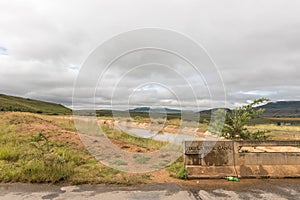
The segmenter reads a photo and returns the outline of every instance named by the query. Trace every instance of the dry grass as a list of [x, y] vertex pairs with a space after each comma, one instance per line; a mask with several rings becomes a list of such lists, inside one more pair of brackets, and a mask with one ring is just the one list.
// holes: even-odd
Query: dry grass
[[250, 130], [266, 130], [271, 132], [267, 134], [271, 137], [272, 140], [299, 140], [300, 138], [300, 126], [286, 126], [282, 125], [280, 126], [273, 124], [257, 124], [259, 125], [252, 126], [248, 126], [246, 127]]
[[0, 182], [25, 182], [48, 183], [66, 182], [75, 184], [92, 183], [119, 184], [135, 184], [148, 183], [151, 176], [144, 174], [134, 174], [136, 175], [127, 174], [105, 166], [94, 159], [81, 143], [80, 139], [76, 133], [72, 131], [74, 129], [71, 118], [60, 117], [56, 116], [49, 116], [27, 113], [19, 113], [1, 112], [0, 117]]
[[266, 130], [273, 131], [299, 131], [300, 133], [300, 126], [280, 126], [273, 124], [257, 124], [259, 125], [251, 126], [247, 126], [247, 128], [252, 129]]
[[277, 121], [300, 121], [300, 118], [267, 118], [269, 119]]

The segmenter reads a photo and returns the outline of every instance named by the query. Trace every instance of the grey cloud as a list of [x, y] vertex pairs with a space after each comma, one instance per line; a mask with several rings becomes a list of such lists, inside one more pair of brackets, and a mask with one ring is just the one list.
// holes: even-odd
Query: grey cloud
[[[113, 0], [95, 1], [25, 1], [0, 1], [0, 92], [58, 102], [71, 107], [73, 84], [76, 80], [77, 73], [83, 73], [85, 69], [78, 70], [97, 46], [113, 36], [122, 32], [143, 27], [158, 27], [175, 30], [191, 37], [205, 48], [218, 67], [226, 90], [227, 100], [227, 106], [232, 107], [257, 97], [267, 97], [273, 100], [296, 100], [300, 98], [299, 64], [300, 42], [300, 24], [299, 11], [300, 5], [299, 1], [267, 0], [251, 0], [242, 2], [237, 0], [217, 1], [190, 1], [176, 0], [171, 2], [155, 1], [143, 2], [136, 0], [117, 1]], [[222, 85], [206, 67], [205, 60], [198, 64], [202, 70], [204, 77], [199, 77], [190, 65], [175, 56], [153, 51], [135, 53], [118, 60], [105, 74], [102, 85], [96, 85], [102, 66], [98, 63], [114, 57], [115, 45], [94, 63], [96, 68], [93, 75], [86, 73], [84, 84], [80, 85], [78, 98], [83, 107], [89, 107], [93, 100], [89, 94], [95, 92], [97, 106], [110, 107], [110, 98], [114, 89], [114, 104], [126, 107], [130, 95], [135, 94], [131, 102], [136, 105], [161, 103], [159, 104], [172, 107], [176, 99], [173, 95], [159, 90], [135, 91], [136, 87], [150, 81], [163, 83], [181, 97], [183, 106], [191, 109], [195, 106], [194, 95], [189, 87], [179, 74], [191, 83], [196, 92], [197, 101], [201, 108], [210, 107], [212, 100], [218, 106], [224, 106]], [[142, 68], [133, 71], [125, 76], [116, 89], [115, 84], [121, 78], [125, 71], [141, 63], [155, 63], [155, 62], [167, 65], [178, 72], [179, 76], [164, 67]], [[135, 42], [137, 46], [141, 38], [135, 38], [120, 46], [125, 48]], [[199, 52], [191, 48], [191, 58], [199, 56]], [[174, 38], [168, 37], [169, 47], [173, 45]], [[210, 97], [207, 87], [214, 92], [214, 97]], [[179, 44], [185, 51], [185, 41]]]

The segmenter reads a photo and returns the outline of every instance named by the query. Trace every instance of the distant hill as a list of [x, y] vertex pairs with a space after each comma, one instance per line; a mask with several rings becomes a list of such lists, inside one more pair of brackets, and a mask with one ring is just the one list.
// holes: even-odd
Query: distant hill
[[[258, 107], [256, 108], [261, 108], [265, 109], [265, 111], [262, 116], [265, 117], [300, 117], [300, 101], [280, 101], [276, 102], [270, 102], [264, 105]], [[165, 108], [165, 111], [164, 110], [163, 108], [158, 108], [156, 109], [151, 109], [152, 112], [156, 112], [161, 113], [161, 112], [166, 112], [170, 114], [180, 114], [181, 112], [180, 110]], [[150, 107], [141, 107], [137, 108], [128, 110], [131, 112], [135, 112], [148, 113], [150, 109]], [[211, 112], [216, 110], [219, 108], [214, 108], [212, 109], [200, 111], [200, 115], [203, 117], [209, 117], [211, 114]], [[224, 109], [228, 112], [230, 112], [230, 109], [226, 108], [222, 108]]]
[[[47, 102], [26, 98], [12, 96], [0, 94], [0, 111], [14, 111], [27, 112], [49, 114], [56, 115], [67, 114], [71, 114], [72, 110], [63, 106], [63, 105], [55, 103]], [[280, 101], [276, 102], [270, 102], [262, 106], [256, 107], [265, 109], [265, 112], [263, 113], [263, 117], [300, 117], [300, 101]], [[152, 112], [163, 113], [165, 112], [175, 117], [181, 113], [180, 110], [167, 108], [155, 108], [150, 111]], [[139, 108], [130, 109], [129, 112], [132, 113], [149, 113], [150, 107], [137, 107]], [[217, 108], [201, 111], [200, 112], [201, 117], [209, 118], [212, 111], [216, 110]], [[112, 115], [111, 111], [96, 111], [100, 115], [110, 116]], [[230, 109], [225, 108], [226, 110], [230, 112]], [[192, 112], [190, 111], [183, 111], [182, 112]], [[119, 112], [124, 112], [123, 110]]]
[[[265, 110], [262, 116], [265, 117], [300, 117], [300, 101], [280, 101], [276, 102], [270, 102], [264, 105], [257, 107], [257, 109], [261, 108], [265, 109]], [[210, 116], [212, 111], [215, 111], [217, 108], [213, 109], [200, 111], [200, 114], [203, 116]], [[232, 111], [231, 110], [227, 108], [225, 110], [228, 112]]]
[[139, 108], [130, 109], [129, 112], [144, 112], [149, 113], [150, 109], [152, 111], [150, 112], [163, 113], [181, 113], [181, 111], [176, 109], [162, 108], [156, 108], [152, 109], [149, 107], [137, 107]]
[[15, 111], [26, 112], [39, 113], [55, 115], [62, 114], [70, 114], [72, 113], [71, 109], [67, 108], [62, 105], [54, 103], [47, 102], [25, 98], [12, 96], [1, 94], [0, 95], [0, 111]]
[[223, 109], [227, 111], [225, 112], [230, 112], [231, 110], [227, 108], [215, 108], [213, 109], [212, 109], [200, 111], [200, 115], [211, 115], [211, 113], [219, 109]]
[[264, 117], [300, 117], [300, 101], [279, 101], [277, 102], [271, 102], [259, 107], [265, 109], [265, 111], [263, 114]]

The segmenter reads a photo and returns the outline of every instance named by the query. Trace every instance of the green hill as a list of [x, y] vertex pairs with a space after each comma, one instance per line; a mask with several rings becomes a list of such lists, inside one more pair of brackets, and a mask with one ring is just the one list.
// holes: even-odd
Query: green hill
[[263, 116], [268, 117], [300, 117], [300, 101], [279, 101], [275, 102], [271, 102], [259, 107], [265, 109], [265, 111], [263, 114]]
[[14, 111], [25, 112], [40, 113], [53, 115], [70, 114], [72, 113], [71, 109], [67, 108], [60, 104], [53, 103], [36, 100], [31, 99], [27, 98], [18, 97], [1, 94], [0, 95], [0, 111]]

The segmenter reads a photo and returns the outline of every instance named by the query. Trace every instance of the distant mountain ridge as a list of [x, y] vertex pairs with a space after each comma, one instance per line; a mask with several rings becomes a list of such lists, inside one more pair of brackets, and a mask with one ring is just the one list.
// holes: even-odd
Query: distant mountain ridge
[[149, 113], [151, 110], [151, 112], [162, 113], [181, 113], [181, 110], [174, 109], [164, 108], [158, 108], [142, 107], [137, 107], [139, 108], [129, 109], [129, 112], [144, 112]]
[[[0, 111], [15, 111], [28, 112], [50, 114], [71, 114], [72, 110], [60, 104], [31, 99], [13, 96], [2, 94], [0, 94]], [[263, 117], [300, 117], [300, 101], [279, 101], [275, 102], [270, 102], [264, 105], [257, 107], [258, 108], [262, 108], [266, 110], [263, 114]], [[154, 112], [160, 113], [179, 114], [182, 112], [191, 112], [193, 111], [180, 110], [176, 109], [164, 108], [160, 108], [140, 107], [128, 110], [131, 112], [149, 113], [149, 111]], [[200, 111], [200, 115], [206, 115], [206, 116], [210, 115], [212, 111], [213, 111], [219, 108], [215, 108], [213, 109]], [[226, 108], [222, 108], [225, 109], [230, 112], [230, 109]]]
[[[265, 109], [264, 113], [261, 115], [264, 117], [300, 117], [300, 101], [278, 101], [276, 102], [270, 102], [264, 105], [260, 106], [257, 107], [258, 110], [260, 108]], [[219, 108], [216, 108], [212, 109], [200, 111], [200, 114], [205, 115], [210, 115], [212, 111], [214, 111], [218, 109]], [[231, 110], [227, 108], [222, 108], [224, 109], [228, 112], [232, 111]]]
[[[300, 101], [279, 101], [275, 102], [270, 102], [264, 105], [258, 107], [256, 108], [261, 108], [265, 109], [265, 111], [262, 116], [265, 117], [300, 117]], [[155, 108], [157, 109], [152, 109], [151, 108], [152, 112], [156, 112], [177, 113], [181, 113], [181, 111], [176, 109], [172, 109], [166, 108], [165, 109], [161, 108]], [[131, 109], [128, 111], [133, 112], [149, 112], [150, 108], [151, 107], [138, 107], [140, 108]], [[200, 111], [201, 116], [202, 115], [210, 115], [212, 111], [219, 109], [220, 108], [212, 108], [214, 109], [211, 109]], [[227, 108], [221, 108], [224, 109], [228, 112], [232, 111], [231, 110]]]
[[72, 110], [60, 104], [48, 102], [26, 98], [19, 97], [2, 94], [0, 94], [0, 111], [13, 111], [26, 112], [39, 113], [55, 115], [58, 114], [71, 114]]
[[263, 116], [268, 117], [300, 117], [300, 101], [279, 101], [275, 102], [270, 102], [264, 105], [257, 107], [265, 109], [265, 111], [263, 114]]

